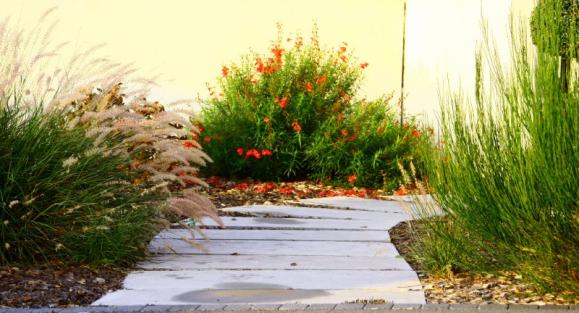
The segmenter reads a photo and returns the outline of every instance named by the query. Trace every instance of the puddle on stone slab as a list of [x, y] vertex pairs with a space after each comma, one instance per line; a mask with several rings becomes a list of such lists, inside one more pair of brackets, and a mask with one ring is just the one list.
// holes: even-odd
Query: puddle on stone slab
[[303, 222], [292, 219], [274, 218], [255, 218], [253, 219], [256, 223], [273, 224], [285, 225], [290, 224], [303, 224]]
[[171, 300], [187, 303], [244, 303], [279, 302], [311, 298], [329, 295], [329, 292], [322, 290], [295, 290], [282, 285], [258, 283], [234, 283], [224, 283], [218, 284], [214, 287], [224, 289], [199, 290], [187, 292], [174, 296]]

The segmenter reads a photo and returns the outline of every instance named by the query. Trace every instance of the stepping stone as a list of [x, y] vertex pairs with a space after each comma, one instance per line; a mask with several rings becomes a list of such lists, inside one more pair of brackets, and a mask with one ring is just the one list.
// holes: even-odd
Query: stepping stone
[[[212, 240], [273, 240], [296, 241], [341, 241], [352, 242], [363, 241], [390, 242], [389, 233], [384, 230], [376, 231], [372, 230], [364, 231], [332, 230], [265, 230], [221, 229], [204, 229], [203, 234]], [[159, 239], [179, 239], [183, 238], [192, 239], [191, 231], [186, 229], [165, 229], [154, 238]], [[195, 233], [195, 238], [200, 239], [204, 239], [200, 234]]]
[[400, 303], [425, 304], [424, 292], [413, 290], [373, 289], [354, 289], [298, 290], [270, 289], [242, 289], [212, 290], [206, 289], [198, 290], [185, 289], [139, 290], [121, 290], [107, 294], [92, 304], [95, 305], [167, 305], [204, 304], [210, 305], [243, 304], [313, 304], [322, 304], [352, 302], [358, 300], [372, 300], [381, 299], [389, 302]]
[[265, 289], [305, 289], [309, 290], [326, 289], [334, 289], [338, 286], [342, 289], [351, 289], [355, 288], [403, 290], [420, 287], [417, 275], [412, 271], [382, 271], [354, 270], [337, 271], [315, 270], [289, 271], [264, 270], [256, 271], [225, 270], [220, 271], [136, 271], [128, 274], [123, 284], [125, 289], [142, 290], [152, 289], [156, 290], [169, 289]]
[[409, 212], [412, 208], [401, 201], [389, 201], [369, 199], [342, 196], [340, 197], [314, 198], [315, 199], [302, 199], [298, 202], [307, 205], [325, 206], [355, 210], [389, 213], [395, 213], [404, 214], [409, 219], [410, 217]]
[[195, 242], [204, 247], [209, 253], [205, 252], [183, 240], [177, 239], [154, 239], [150, 244], [149, 248], [150, 252], [159, 253], [196, 254], [231, 255], [292, 255], [307, 256], [311, 255], [326, 256], [381, 256], [394, 257], [398, 255], [398, 251], [391, 243], [369, 242], [333, 242], [329, 243], [325, 241], [270, 241], [266, 240], [256, 241], [222, 240], [199, 240]]
[[384, 271], [403, 270], [409, 271], [412, 270], [406, 261], [400, 256], [393, 257], [381, 256], [374, 257], [360, 256], [297, 256], [293, 255], [289, 256], [283, 255], [239, 255], [235, 256], [225, 255], [196, 255], [193, 257], [189, 255], [173, 254], [166, 254], [164, 255], [154, 256], [143, 262], [138, 265], [139, 268], [150, 270], [170, 270], [174, 271], [189, 270], [306, 270], [380, 270]]
[[[312, 219], [290, 218], [263, 218], [241, 217], [221, 217], [227, 229], [276, 229], [285, 230], [292, 229], [315, 230], [380, 230], [385, 231], [402, 221], [409, 219], [401, 214], [392, 214], [389, 219], [379, 220], [348, 220], [326, 219]], [[200, 228], [216, 228], [220, 226], [213, 220], [205, 217], [201, 222], [205, 225]]]
[[278, 217], [332, 219], [359, 220], [386, 220], [392, 218], [397, 218], [406, 213], [395, 212], [391, 213], [362, 211], [360, 210], [344, 210], [324, 208], [315, 208], [288, 206], [276, 206], [254, 205], [252, 206], [245, 206], [222, 209], [225, 212], [233, 212], [246, 213], [261, 217]]

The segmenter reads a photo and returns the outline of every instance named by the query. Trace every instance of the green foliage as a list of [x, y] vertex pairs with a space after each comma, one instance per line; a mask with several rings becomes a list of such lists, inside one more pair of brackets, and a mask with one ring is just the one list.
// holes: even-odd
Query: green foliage
[[129, 178], [123, 169], [127, 162], [126, 158], [110, 155], [106, 156], [94, 151], [93, 140], [88, 139], [83, 129], [68, 129], [64, 127], [64, 117], [57, 113], [44, 113], [39, 110], [27, 110], [19, 106], [2, 104], [0, 108], [0, 244], [0, 263], [36, 261], [56, 257], [66, 260], [96, 263], [120, 263], [131, 262], [144, 256], [147, 244], [156, 229], [151, 225], [156, 210], [150, 203], [153, 199], [153, 194], [143, 196], [137, 187], [127, 182]]
[[[281, 38], [273, 44], [270, 56], [246, 56], [239, 65], [235, 64], [230, 68], [223, 67], [223, 77], [219, 79], [220, 88], [223, 92], [222, 96], [212, 98], [202, 111], [202, 117], [205, 129], [204, 150], [214, 159], [214, 164], [207, 168], [208, 173], [227, 176], [251, 176], [255, 178], [268, 179], [303, 177], [306, 175], [305, 150], [310, 144], [312, 135], [324, 121], [342, 111], [349, 103], [351, 94], [355, 93], [361, 73], [360, 67], [351, 65], [347, 60], [346, 47], [342, 47], [342, 51], [336, 52], [320, 49], [315, 34], [311, 44], [304, 46], [302, 37], [294, 38], [294, 45], [286, 50], [282, 47]], [[272, 156], [264, 155], [263, 150], [270, 151]], [[259, 153], [256, 158], [253, 148]]]
[[[248, 177], [267, 180], [292, 179], [303, 178], [338, 179], [345, 183], [344, 177], [358, 176], [357, 184], [367, 186], [382, 186], [384, 177], [388, 177], [388, 186], [394, 186], [395, 178], [399, 173], [396, 169], [396, 161], [409, 159], [412, 149], [405, 140], [414, 127], [410, 125], [406, 130], [394, 124], [393, 114], [384, 99], [368, 103], [354, 100], [363, 71], [368, 63], [354, 64], [345, 44], [336, 51], [320, 49], [317, 35], [314, 30], [311, 42], [305, 46], [300, 36], [294, 38], [292, 47], [283, 47], [281, 37], [273, 43], [270, 56], [253, 55], [244, 57], [241, 63], [222, 68], [222, 77], [218, 80], [221, 94], [210, 99], [202, 112], [203, 125], [198, 124], [203, 130], [200, 141], [204, 143], [203, 148], [215, 162], [205, 169], [205, 175]], [[347, 137], [341, 134], [342, 130], [348, 131]], [[214, 96], [217, 92], [213, 89], [209, 89]]]
[[460, 93], [443, 98], [440, 144], [426, 147], [425, 167], [435, 198], [447, 215], [446, 221], [424, 219], [429, 229], [428, 236], [421, 236], [416, 255], [426, 267], [432, 270], [450, 269], [462, 271], [515, 271], [542, 289], [579, 291], [576, 278], [579, 250], [579, 214], [577, 205], [579, 192], [579, 147], [577, 135], [579, 124], [579, 91], [576, 80], [571, 81], [569, 92], [561, 90], [558, 74], [559, 57], [545, 52], [530, 56], [526, 32], [512, 30], [513, 50], [512, 71], [505, 71], [493, 48], [488, 46], [484, 53], [490, 56], [490, 87], [485, 83], [484, 72], [479, 71], [477, 100], [474, 108]]
[[579, 0], [540, 0], [533, 11], [531, 18], [531, 33], [534, 43], [541, 51], [555, 55], [565, 55], [573, 50], [572, 57], [577, 58], [577, 48], [579, 41]]
[[333, 179], [340, 183], [349, 182], [361, 186], [370, 186], [392, 190], [404, 183], [402, 179], [398, 164], [405, 166], [411, 161], [416, 154], [419, 141], [423, 139], [423, 133], [417, 129], [414, 121], [410, 121], [402, 127], [396, 122], [397, 116], [386, 98], [369, 102], [363, 101], [355, 102], [343, 112], [326, 120], [314, 134], [312, 142], [306, 152], [311, 177], [317, 179]]

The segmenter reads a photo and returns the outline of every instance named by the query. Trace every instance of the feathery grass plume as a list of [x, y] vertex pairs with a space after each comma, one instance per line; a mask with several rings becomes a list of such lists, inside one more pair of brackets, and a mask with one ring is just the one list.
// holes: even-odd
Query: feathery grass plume
[[111, 89], [91, 93], [73, 104], [77, 109], [70, 113], [80, 118], [80, 125], [88, 128], [87, 135], [95, 138], [95, 142], [108, 145], [105, 150], [125, 153], [133, 159], [126, 168], [135, 176], [134, 185], [149, 182], [156, 184], [166, 182], [171, 195], [167, 200], [167, 208], [170, 213], [199, 220], [206, 216], [223, 225], [216, 213], [216, 209], [212, 203], [195, 192], [195, 186], [208, 186], [205, 182], [197, 177], [198, 168], [212, 161], [200, 148], [199, 144], [191, 138], [190, 131], [196, 129], [188, 119], [179, 114], [167, 111], [157, 102], [147, 102], [145, 98], [139, 97], [128, 103], [120, 96], [121, 88], [117, 83]]
[[8, 100], [1, 105], [18, 104], [24, 107], [30, 107], [43, 106], [46, 111], [59, 110], [66, 104], [85, 93], [87, 88], [94, 86], [103, 86], [107, 88], [134, 70], [130, 67], [117, 64], [105, 59], [97, 59], [92, 57], [99, 47], [92, 47], [83, 52], [74, 54], [65, 67], [59, 67], [56, 59], [65, 58], [72, 53], [67, 47], [67, 42], [55, 42], [50, 38], [57, 25], [56, 21], [50, 21], [52, 13], [57, 9], [53, 8], [46, 11], [34, 26], [30, 29], [24, 29], [7, 18], [0, 23], [0, 96]]

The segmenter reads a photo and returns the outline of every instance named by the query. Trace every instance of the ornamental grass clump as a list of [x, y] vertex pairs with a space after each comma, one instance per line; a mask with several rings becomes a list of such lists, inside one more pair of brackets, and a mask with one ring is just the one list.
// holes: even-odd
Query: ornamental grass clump
[[71, 261], [95, 263], [129, 263], [144, 256], [147, 243], [158, 228], [152, 222], [157, 213], [156, 203], [161, 199], [155, 194], [143, 195], [139, 187], [130, 183], [130, 175], [122, 169], [129, 160], [121, 156], [96, 154], [91, 153], [94, 141], [86, 137], [82, 129], [66, 129], [64, 116], [55, 112], [43, 113], [40, 109], [32, 110], [13, 105], [8, 105], [0, 99], [0, 134], [0, 263], [42, 261], [55, 258]]
[[0, 263], [29, 262], [56, 259], [69, 262], [129, 264], [146, 255], [148, 242], [157, 230], [171, 219], [191, 218], [195, 225], [206, 215], [221, 223], [212, 203], [197, 193], [196, 186], [205, 185], [197, 176], [198, 168], [210, 160], [200, 149], [200, 145], [189, 137], [199, 131], [189, 122], [190, 113], [167, 112], [161, 104], [143, 99], [146, 86], [131, 89], [132, 96], [123, 93], [119, 81], [127, 80], [130, 67], [117, 65], [104, 59], [92, 59], [90, 51], [75, 56], [61, 69], [54, 66], [54, 60], [62, 46], [52, 44], [49, 31], [42, 32], [42, 19], [35, 31], [12, 30], [7, 22], [0, 25], [0, 151]]
[[395, 168], [398, 161], [409, 160], [413, 151], [409, 134], [415, 129], [415, 122], [402, 126], [396, 124], [392, 106], [388, 106], [385, 99], [367, 102], [355, 99], [363, 73], [368, 63], [356, 61], [345, 42], [336, 50], [321, 48], [315, 28], [308, 43], [300, 36], [283, 40], [281, 34], [265, 55], [255, 53], [243, 58], [239, 64], [223, 66], [218, 82], [219, 88], [210, 87], [210, 98], [202, 109], [201, 119], [194, 122], [202, 131], [198, 139], [214, 162], [204, 169], [205, 174], [230, 177], [250, 177], [263, 180], [276, 180], [313, 178], [363, 186], [396, 186], [398, 172]]
[[[414, 256], [430, 271], [447, 274], [457, 271], [517, 272], [525, 280], [540, 288], [549, 290], [578, 292], [579, 218], [578, 204], [579, 186], [579, 152], [578, 148], [579, 106], [578, 66], [575, 62], [570, 67], [568, 90], [561, 88], [560, 55], [544, 47], [534, 50], [524, 26], [511, 29], [512, 47], [512, 59], [510, 68], [505, 68], [488, 39], [482, 54], [477, 57], [477, 85], [474, 106], [461, 94], [450, 95], [442, 99], [441, 143], [428, 149], [425, 166], [434, 197], [446, 214], [445, 218], [425, 219], [428, 231], [426, 235], [420, 235]], [[553, 48], [561, 47], [561, 37], [553, 36], [551, 25], [535, 24], [533, 39], [537, 42], [553, 44]], [[575, 45], [568, 45], [568, 49], [578, 49]], [[574, 35], [575, 29], [571, 28], [569, 33]], [[577, 55], [575, 50], [566, 53]]]

